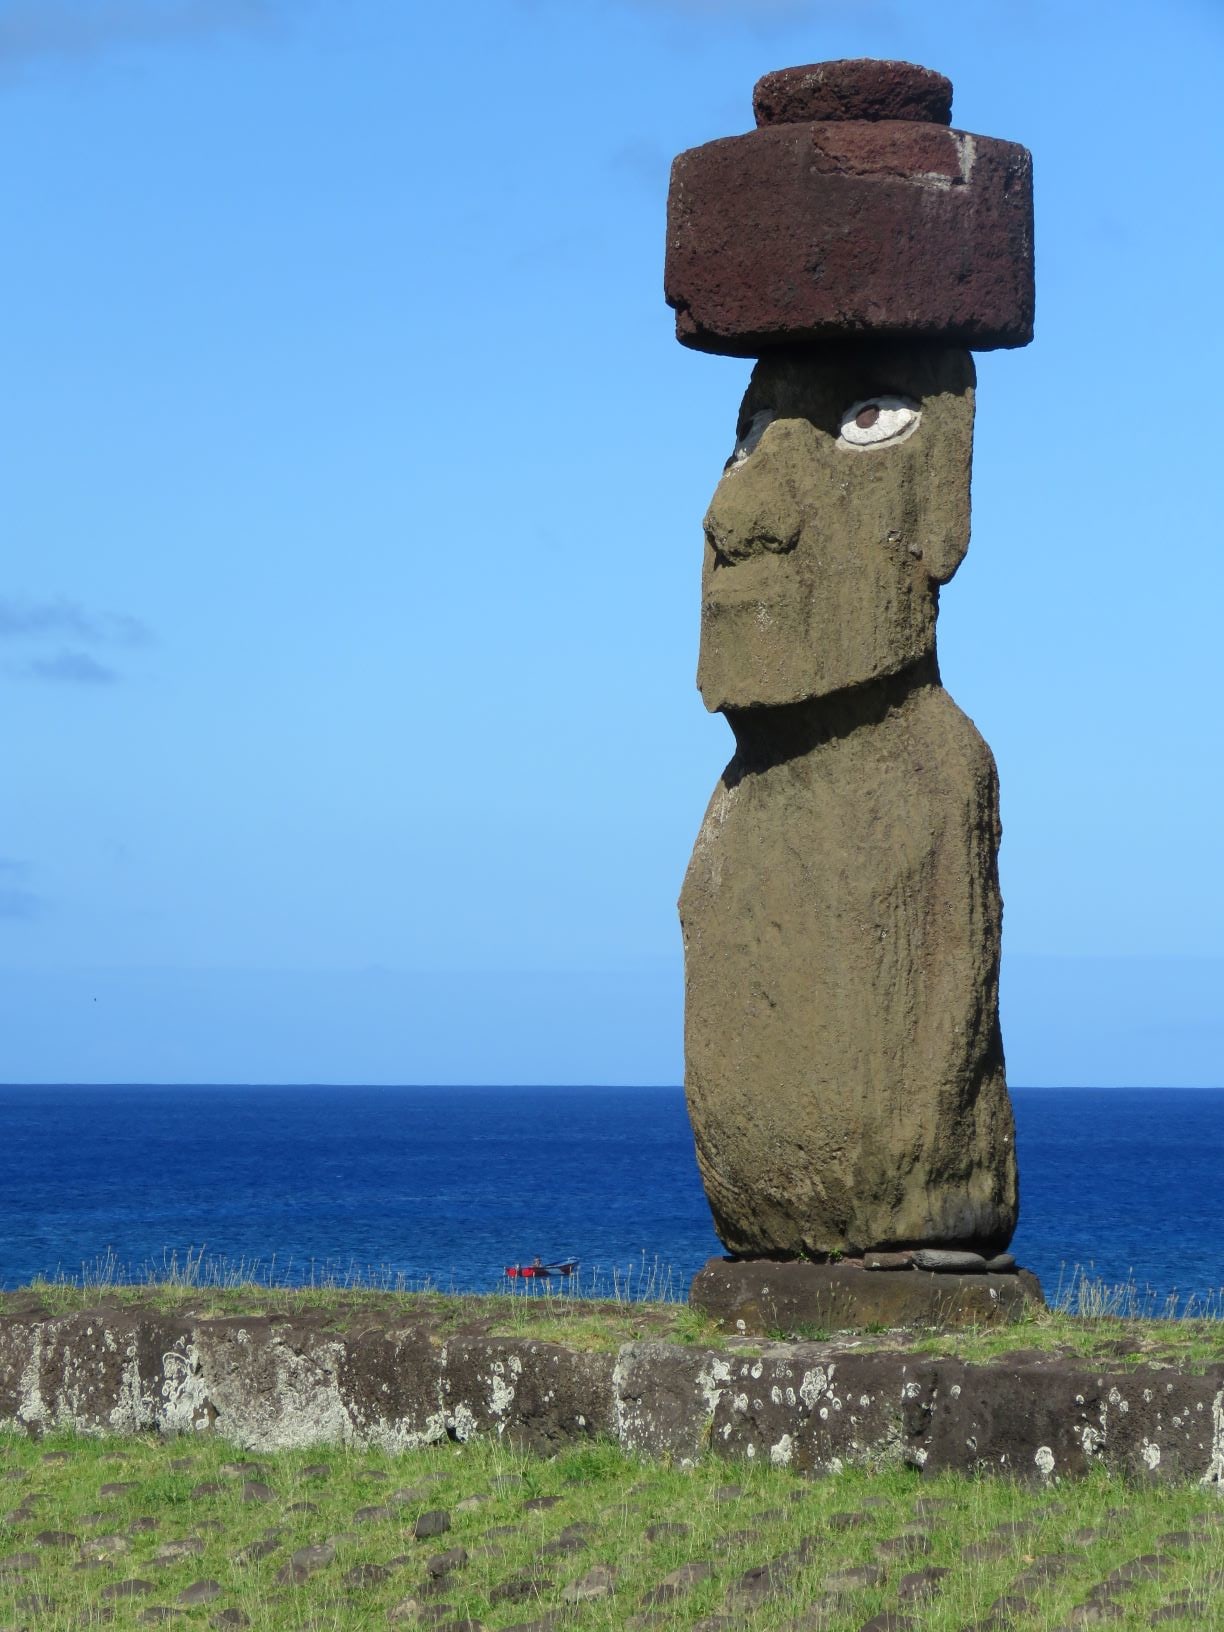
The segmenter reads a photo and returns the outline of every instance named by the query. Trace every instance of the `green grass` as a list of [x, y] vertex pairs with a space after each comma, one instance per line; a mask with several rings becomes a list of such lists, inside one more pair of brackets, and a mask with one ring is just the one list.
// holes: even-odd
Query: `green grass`
[[712, 1320], [669, 1295], [675, 1280], [670, 1271], [645, 1260], [611, 1284], [525, 1281], [518, 1290], [495, 1294], [449, 1293], [433, 1288], [411, 1289], [395, 1274], [352, 1270], [346, 1277], [322, 1276], [303, 1284], [283, 1284], [274, 1266], [236, 1265], [190, 1252], [183, 1261], [172, 1256], [132, 1277], [106, 1257], [74, 1279], [41, 1280], [14, 1292], [0, 1292], [0, 1314], [62, 1316], [106, 1305], [200, 1318], [262, 1315], [305, 1318], [325, 1329], [343, 1331], [373, 1323], [420, 1322], [440, 1342], [457, 1333], [533, 1338], [585, 1350], [609, 1352], [624, 1343], [648, 1339], [741, 1351], [780, 1341], [851, 1343], [859, 1350], [903, 1348], [984, 1363], [1022, 1349], [1063, 1354], [1122, 1369], [1143, 1365], [1176, 1366], [1195, 1373], [1224, 1362], [1224, 1307], [1218, 1300], [1158, 1299], [1130, 1282], [1113, 1287], [1077, 1269], [1053, 1293], [1050, 1306], [1012, 1324], [950, 1329], [885, 1330], [875, 1325], [849, 1336], [809, 1324], [769, 1332], [768, 1340], [723, 1335]]
[[[787, 1469], [707, 1460], [691, 1470], [641, 1463], [597, 1441], [544, 1462], [494, 1441], [442, 1446], [399, 1458], [331, 1447], [257, 1457], [259, 1477], [273, 1493], [267, 1501], [243, 1500], [243, 1479], [224, 1465], [249, 1459], [212, 1436], [170, 1442], [0, 1435], [0, 1560], [27, 1553], [36, 1561], [20, 1577], [0, 1570], [0, 1626], [64, 1629], [86, 1626], [109, 1601], [119, 1627], [143, 1625], [149, 1610], [171, 1609], [191, 1582], [212, 1579], [222, 1589], [215, 1601], [175, 1616], [185, 1628], [207, 1627], [221, 1610], [236, 1609], [258, 1629], [388, 1627], [393, 1606], [415, 1598], [427, 1615], [447, 1603], [443, 1624], [468, 1618], [498, 1630], [562, 1608], [564, 1588], [599, 1564], [614, 1571], [615, 1591], [566, 1615], [576, 1632], [627, 1628], [668, 1573], [694, 1561], [709, 1566], [709, 1577], [663, 1609], [662, 1628], [696, 1628], [706, 1615], [729, 1614], [735, 1628], [782, 1632], [827, 1597], [829, 1577], [850, 1566], [877, 1565], [884, 1576], [829, 1605], [827, 1632], [854, 1632], [872, 1615], [895, 1606], [905, 1574], [931, 1565], [948, 1571], [938, 1596], [915, 1611], [922, 1632], [962, 1632], [1037, 1561], [1062, 1554], [1065, 1567], [1027, 1592], [1032, 1610], [1015, 1623], [1029, 1632], [1059, 1627], [1112, 1570], [1146, 1554], [1162, 1556], [1162, 1577], [1118, 1589], [1119, 1629], [1147, 1627], [1154, 1608], [1188, 1592], [1209, 1601], [1183, 1625], [1224, 1630], [1224, 1509], [1213, 1491], [1200, 1487], [1136, 1486], [1102, 1475], [1050, 1490], [897, 1470], [808, 1481]], [[733, 1594], [745, 1571], [788, 1559], [775, 1595], [743, 1608]], [[334, 1539], [335, 1558], [298, 1586], [276, 1580], [295, 1550]], [[469, 1555], [440, 1592], [428, 1593], [427, 1558], [459, 1546]], [[453, 1527], [437, 1540], [415, 1541], [412, 1524], [427, 1509], [447, 1509]], [[168, 1566], [153, 1562], [166, 1543], [196, 1538], [203, 1550]], [[140, 1598], [107, 1601], [105, 1587], [130, 1579], [150, 1581], [155, 1590]], [[890, 1558], [888, 1544], [915, 1526], [929, 1552]], [[547, 1581], [517, 1602], [497, 1601], [508, 1582]], [[273, 1533], [268, 1555], [240, 1563], [239, 1554]], [[40, 1547], [35, 1537], [54, 1530], [74, 1539]], [[646, 1531], [658, 1523], [687, 1526], [650, 1540]], [[97, 1568], [75, 1569], [92, 1552], [106, 1557]], [[112, 1481], [132, 1486], [110, 1497], [99, 1494]], [[21, 1604], [33, 1594], [46, 1602], [35, 1614]], [[555, 1496], [556, 1504], [532, 1510], [526, 1502]], [[574, 1535], [572, 1552], [550, 1547]], [[331, 1468], [322, 1478], [308, 1470], [320, 1462]]]

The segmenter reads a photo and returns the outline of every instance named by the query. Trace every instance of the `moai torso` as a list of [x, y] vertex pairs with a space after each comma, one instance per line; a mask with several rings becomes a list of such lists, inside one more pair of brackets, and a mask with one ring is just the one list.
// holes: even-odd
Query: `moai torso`
[[989, 748], [940, 686], [934, 648], [939, 586], [951, 579], [968, 546], [974, 367], [965, 346], [1021, 344], [1032, 328], [1028, 161], [1023, 149], [942, 129], [951, 90], [940, 77], [907, 65], [842, 63], [768, 76], [757, 88], [757, 116], [788, 121], [681, 155], [673, 171], [667, 282], [681, 340], [700, 349], [761, 355], [741, 410], [736, 447], [706, 515], [699, 682], [706, 705], [730, 720], [738, 748], [711, 800], [681, 894], [686, 964], [686, 1089], [701, 1171], [719, 1235], [734, 1254], [817, 1256], [923, 1244], [1002, 1251], [1016, 1226], [1016, 1167], [997, 1011], [1000, 922], [997, 779]]

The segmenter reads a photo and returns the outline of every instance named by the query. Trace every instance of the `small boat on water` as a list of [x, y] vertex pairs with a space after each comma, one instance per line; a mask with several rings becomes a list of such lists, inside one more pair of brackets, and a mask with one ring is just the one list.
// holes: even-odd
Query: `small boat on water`
[[575, 1259], [568, 1259], [546, 1263], [537, 1258], [529, 1264], [506, 1266], [504, 1272], [507, 1278], [513, 1279], [518, 1278], [532, 1279], [537, 1278], [548, 1278], [552, 1276], [567, 1277], [573, 1275], [579, 1267], [579, 1261]]

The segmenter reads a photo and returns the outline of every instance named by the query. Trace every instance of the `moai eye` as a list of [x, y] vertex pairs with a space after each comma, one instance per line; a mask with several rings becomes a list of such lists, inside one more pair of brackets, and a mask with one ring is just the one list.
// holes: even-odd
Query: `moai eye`
[[725, 472], [733, 469], [744, 462], [752, 453], [760, 441], [764, 431], [776, 416], [773, 409], [761, 409], [754, 414], [746, 431], [737, 441], [732, 455], [728, 460], [724, 468]]
[[839, 441], [854, 447], [872, 447], [900, 441], [912, 434], [920, 422], [921, 410], [916, 402], [902, 396], [882, 395], [854, 403], [842, 414], [839, 435]]

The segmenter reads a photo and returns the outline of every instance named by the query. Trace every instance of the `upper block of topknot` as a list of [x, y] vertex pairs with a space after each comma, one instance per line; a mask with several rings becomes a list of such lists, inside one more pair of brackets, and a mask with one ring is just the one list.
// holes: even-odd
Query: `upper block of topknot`
[[682, 152], [674, 161], [669, 195], [665, 295], [676, 314], [677, 339], [695, 349], [727, 355], [758, 356], [773, 348], [875, 336], [937, 341], [983, 350], [1024, 345], [1032, 339], [1034, 296], [1031, 157], [1022, 145], [950, 129], [951, 85], [943, 76], [912, 64], [867, 61], [836, 62], [781, 70], [759, 80], [753, 97], [758, 129]]
[[874, 59], [846, 59], [783, 69], [763, 75], [754, 88], [753, 105], [757, 126], [801, 122], [907, 120], [950, 125], [953, 88], [950, 80], [940, 73], [911, 63]]

